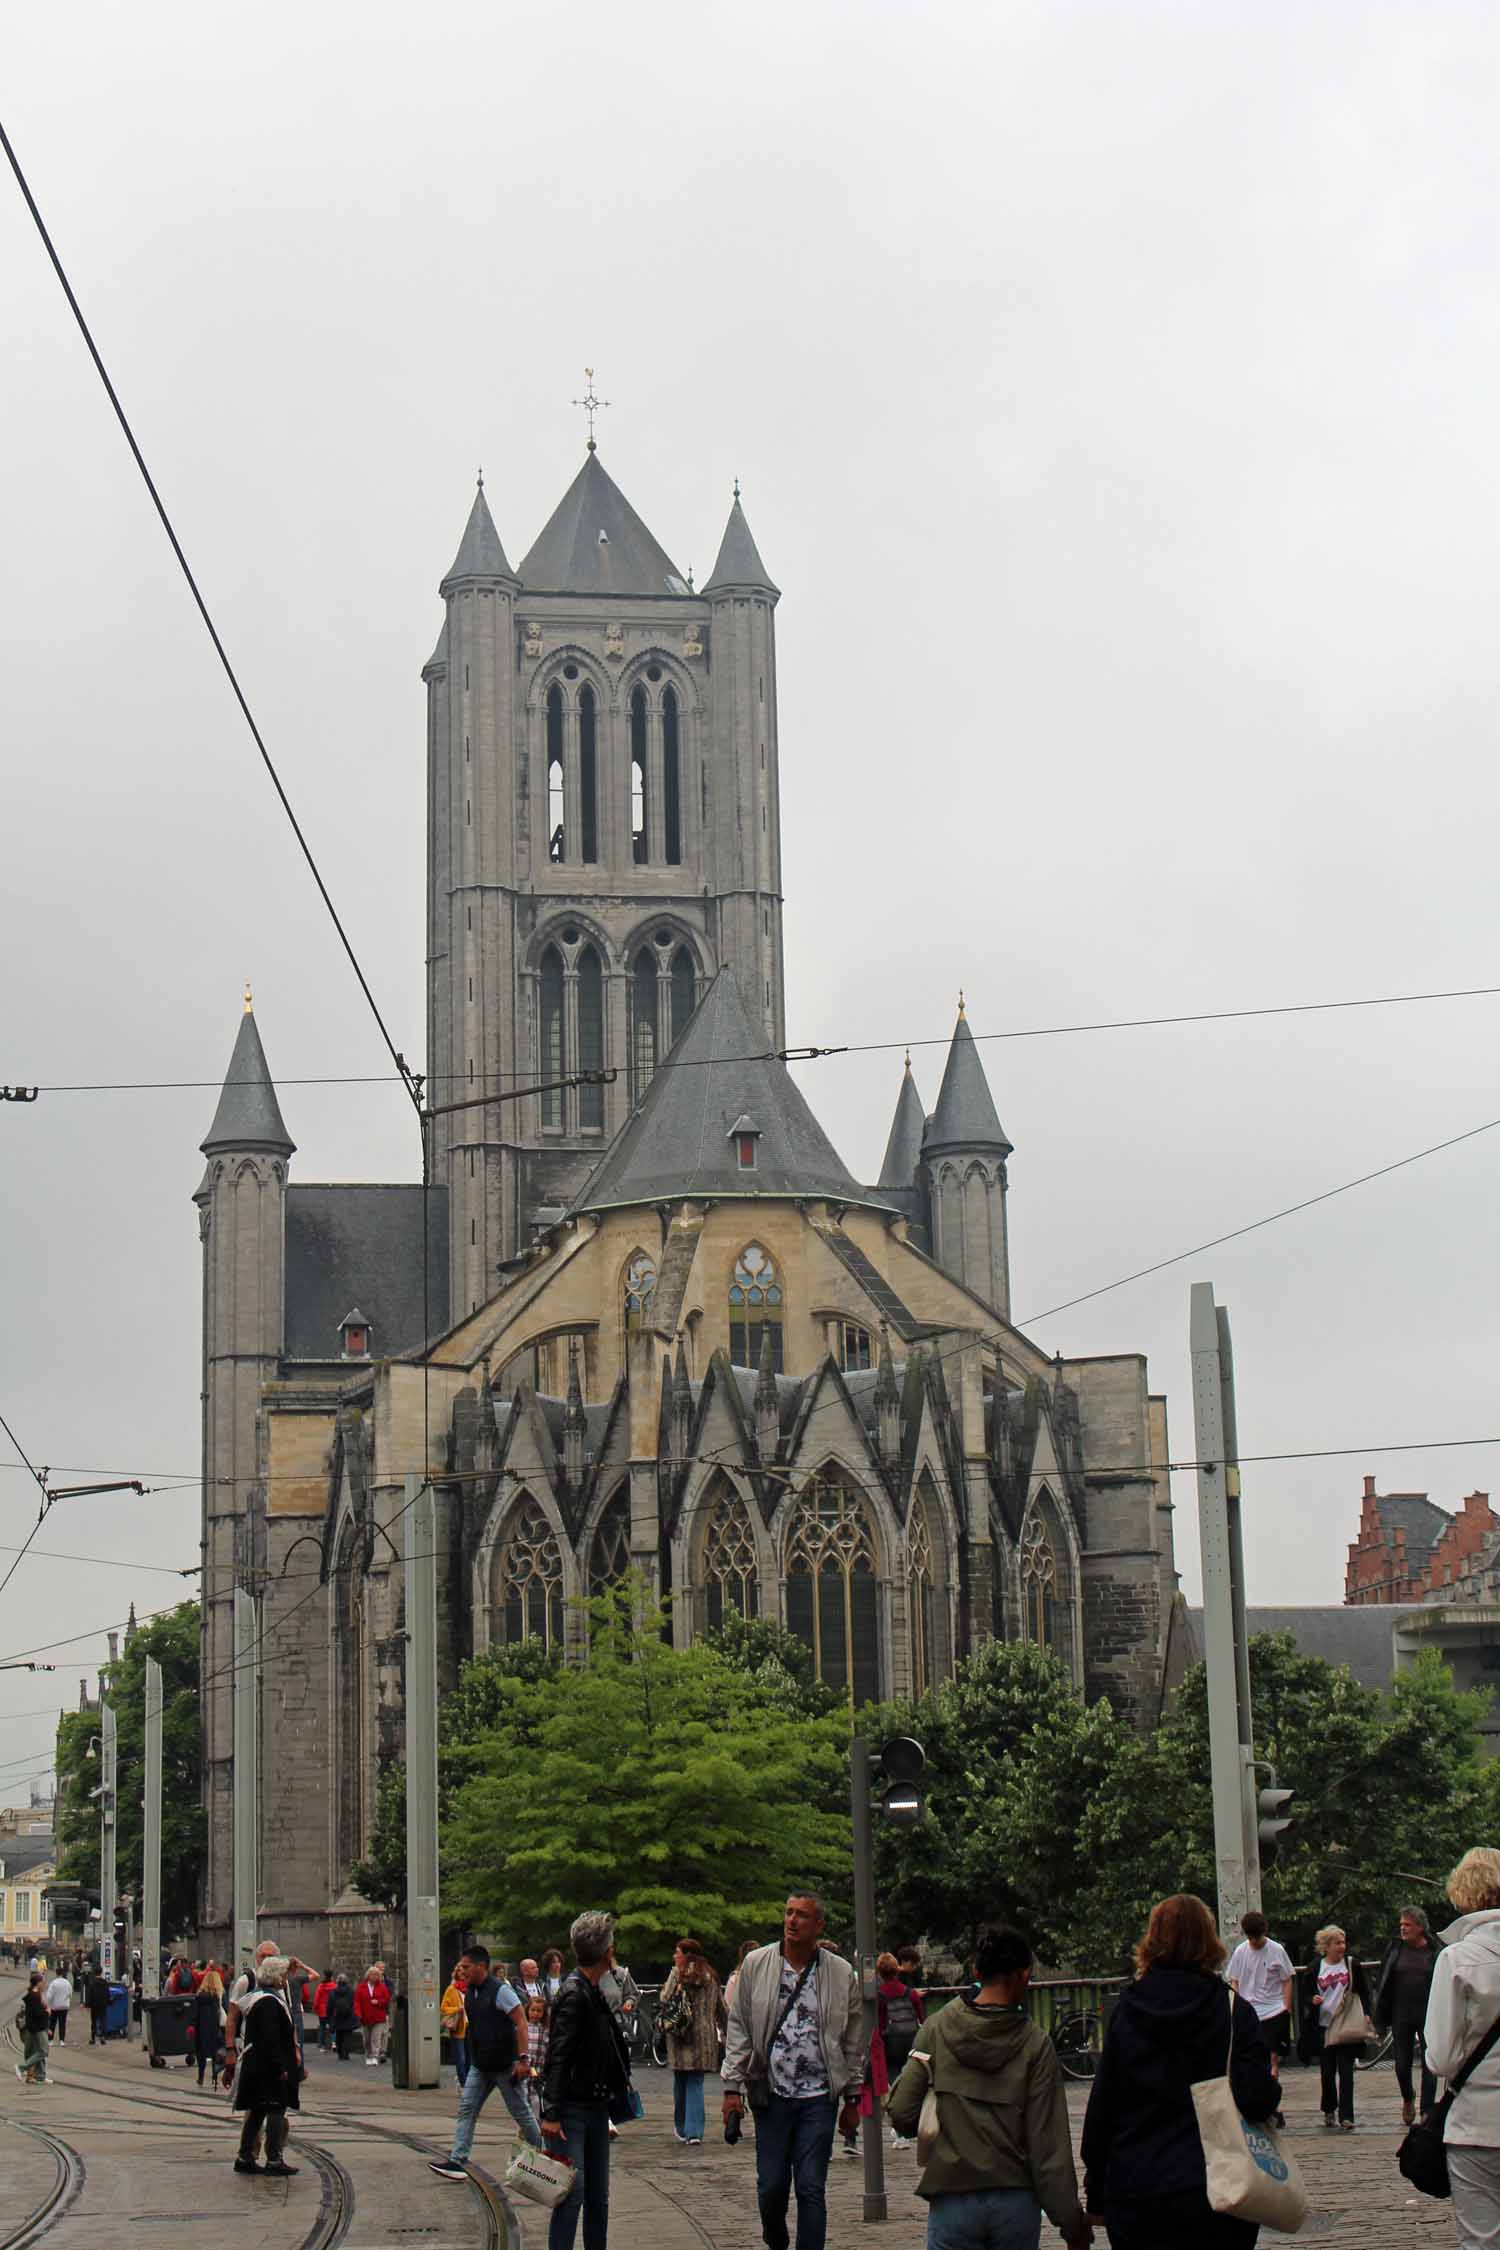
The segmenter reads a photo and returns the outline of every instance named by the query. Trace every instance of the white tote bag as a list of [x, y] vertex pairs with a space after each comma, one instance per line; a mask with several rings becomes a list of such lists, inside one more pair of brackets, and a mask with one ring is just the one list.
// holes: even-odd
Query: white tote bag
[[555, 2208], [565, 2200], [573, 2188], [575, 2175], [571, 2163], [565, 2158], [554, 2158], [524, 2143], [510, 2161], [505, 2174], [505, 2185], [524, 2198], [548, 2208]]
[[[1191, 2091], [1205, 2162], [1209, 2206], [1218, 2213], [1288, 2234], [1298, 2232], [1308, 2213], [1307, 2197], [1294, 2159], [1282, 2149], [1272, 2128], [1245, 2120], [1234, 2100], [1227, 2060], [1225, 2075], [1193, 2084]], [[1231, 2001], [1231, 2054], [1233, 2034]]]

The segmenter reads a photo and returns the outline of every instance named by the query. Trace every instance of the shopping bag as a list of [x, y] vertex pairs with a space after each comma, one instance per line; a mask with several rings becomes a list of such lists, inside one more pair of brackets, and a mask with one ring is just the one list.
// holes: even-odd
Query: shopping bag
[[1224, 2076], [1192, 2084], [1191, 2091], [1205, 2161], [1208, 2202], [1215, 2212], [1286, 2233], [1297, 2233], [1307, 2216], [1308, 2200], [1294, 2159], [1282, 2149], [1271, 2127], [1246, 2120], [1238, 2110], [1227, 2071]]
[[524, 2198], [548, 2208], [557, 2208], [573, 2190], [574, 2168], [565, 2157], [553, 2157], [525, 2143], [511, 2159], [505, 2174], [505, 2185]]

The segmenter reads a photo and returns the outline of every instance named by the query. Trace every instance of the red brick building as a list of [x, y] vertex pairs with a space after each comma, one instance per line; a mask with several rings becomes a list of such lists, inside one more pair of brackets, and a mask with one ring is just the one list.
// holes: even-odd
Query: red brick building
[[1456, 1515], [1438, 1506], [1424, 1493], [1377, 1494], [1373, 1475], [1364, 1478], [1359, 1534], [1348, 1549], [1345, 1606], [1420, 1602], [1434, 1598], [1469, 1574], [1492, 1535], [1500, 1534], [1500, 1520], [1490, 1508], [1488, 1495], [1477, 1491], [1468, 1496]]

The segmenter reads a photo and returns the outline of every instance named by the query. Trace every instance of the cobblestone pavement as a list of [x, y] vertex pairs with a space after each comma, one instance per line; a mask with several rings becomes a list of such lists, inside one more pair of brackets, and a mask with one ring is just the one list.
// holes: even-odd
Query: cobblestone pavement
[[[343, 2170], [352, 2204], [348, 2250], [483, 2250], [487, 2219], [475, 2192], [435, 2182], [423, 2158], [446, 2149], [456, 2095], [452, 2086], [415, 2095], [396, 2092], [387, 2072], [314, 2054], [289, 2154], [303, 2168], [292, 2182], [242, 2181], [231, 2172], [234, 2132], [224, 2096], [199, 2092], [189, 2070], [151, 2071], [134, 2042], [92, 2051], [71, 2044], [54, 2052], [56, 2084], [42, 2093], [24, 2091], [13, 2079], [9, 2049], [0, 2068], [0, 2206], [6, 2236], [47, 2194], [55, 2163], [44, 2143], [15, 2129], [15, 2121], [43, 2125], [78, 2151], [87, 2174], [76, 2200], [45, 2236], [46, 2250], [149, 2250], [184, 2222], [205, 2222], [235, 2250], [295, 2250], [320, 2240], [332, 2170]], [[671, 2081], [648, 2069], [639, 2078], [648, 2116], [622, 2132], [613, 2152], [611, 2241], [615, 2250], [759, 2250], [752, 2140], [727, 2149], [719, 2126], [716, 2082], [708, 2083], [708, 2137], [700, 2149], [676, 2144], [671, 2131]], [[1285, 2097], [1290, 2144], [1305, 2172], [1313, 2212], [1302, 2238], [1336, 2250], [1435, 2250], [1454, 2241], [1450, 2208], [1412, 2195], [1394, 2166], [1401, 2125], [1394, 2079], [1388, 2068], [1357, 2077], [1358, 2132], [1327, 2135], [1320, 2126], [1315, 2073], [1291, 2070]], [[915, 2152], [887, 2150], [889, 2220], [878, 2227], [862, 2221], [863, 2167], [836, 2149], [830, 2176], [830, 2250], [916, 2250], [925, 2241], [925, 2208], [914, 2194]], [[501, 2176], [515, 2136], [497, 2100], [481, 2116], [475, 2159], [491, 2175]], [[510, 2224], [508, 2250], [543, 2250], [546, 2215], [524, 2206]], [[1068, 2096], [1076, 2135], [1081, 2128], [1086, 2088]]]

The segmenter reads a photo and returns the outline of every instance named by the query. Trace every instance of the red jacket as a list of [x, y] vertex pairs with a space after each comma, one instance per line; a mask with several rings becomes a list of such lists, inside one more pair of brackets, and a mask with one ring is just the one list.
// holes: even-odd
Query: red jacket
[[361, 1981], [355, 1991], [354, 2004], [356, 2018], [361, 2024], [375, 2025], [384, 2023], [388, 2019], [391, 1997], [389, 1985], [382, 1980], [372, 1985], [368, 1979]]
[[326, 2016], [328, 2005], [336, 1986], [335, 1980], [330, 1977], [323, 1980], [317, 1987], [313, 2004], [317, 2015], [321, 2019]]

